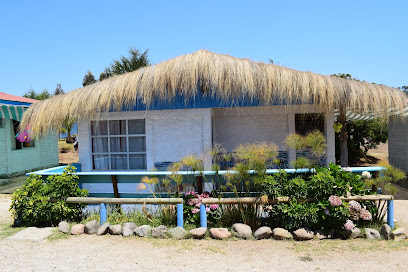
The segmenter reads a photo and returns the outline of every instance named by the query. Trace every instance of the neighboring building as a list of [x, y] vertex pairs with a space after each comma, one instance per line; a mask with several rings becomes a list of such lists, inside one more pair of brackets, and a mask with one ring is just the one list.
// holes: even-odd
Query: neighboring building
[[7, 176], [19, 173], [22, 173], [36, 169], [41, 169], [52, 166], [58, 165], [59, 161], [58, 156], [58, 139], [56, 134], [49, 133], [44, 137], [33, 141], [29, 143], [20, 143], [15, 137], [18, 131], [18, 127], [24, 113], [31, 104], [37, 102], [37, 100], [6, 94], [0, 92], [0, 176]]
[[[394, 116], [389, 119], [388, 130], [388, 141], [389, 163], [392, 165], [408, 173], [408, 117]], [[408, 103], [408, 99], [406, 102]]]

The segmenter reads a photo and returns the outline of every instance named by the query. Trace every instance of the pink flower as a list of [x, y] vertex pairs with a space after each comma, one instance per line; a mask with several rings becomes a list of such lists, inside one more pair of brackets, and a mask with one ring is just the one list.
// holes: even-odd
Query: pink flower
[[195, 192], [194, 191], [190, 191], [186, 193], [185, 196], [191, 195], [195, 196]]
[[210, 212], [210, 208], [208, 207], [206, 207], [206, 211], [207, 213]]
[[356, 201], [350, 201], [349, 204], [350, 209], [352, 209], [356, 211], [360, 211], [362, 207], [361, 207], [360, 203], [359, 203]]
[[370, 220], [372, 219], [372, 215], [371, 214], [368, 210], [364, 209], [361, 209], [360, 212], [360, 218], [362, 218], [364, 220]]
[[193, 210], [192, 208], [192, 213], [195, 214], [199, 213], [200, 210], [196, 208], [194, 208]]
[[325, 212], [325, 214], [330, 216], [330, 212], [328, 208], [326, 208], [324, 212]]
[[344, 223], [344, 228], [348, 230], [351, 230], [355, 228], [355, 227], [354, 223], [350, 220], [347, 220], [345, 224]]
[[329, 197], [329, 201], [332, 206], [338, 206], [342, 205], [342, 200], [337, 196], [333, 195]]
[[200, 208], [201, 203], [197, 203], [196, 202], [195, 207]]
[[218, 204], [211, 204], [210, 207], [211, 210], [215, 210], [218, 209]]
[[203, 192], [201, 196], [204, 198], [209, 198], [210, 197], [210, 193], [206, 191], [207, 192]]
[[357, 221], [359, 218], [359, 211], [357, 211], [353, 209], [351, 209], [350, 212], [350, 218], [353, 220]]
[[193, 206], [194, 204], [193, 199], [189, 199], [188, 201], [188, 205]]

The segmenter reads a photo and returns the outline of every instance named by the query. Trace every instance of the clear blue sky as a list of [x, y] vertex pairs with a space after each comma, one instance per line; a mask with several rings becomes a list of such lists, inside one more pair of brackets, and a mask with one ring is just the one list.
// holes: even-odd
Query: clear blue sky
[[129, 47], [133, 46], [142, 50], [149, 49], [149, 57], [153, 64], [184, 54], [204, 49], [237, 57], [245, 57], [258, 61], [273, 59], [275, 63], [299, 70], [329, 75], [335, 73], [349, 73], [357, 78], [394, 87], [408, 85], [408, 1], [312, 1], [189, 1], [63, 1], [4, 1], [0, 8], [0, 91], [16, 95], [22, 95], [31, 88], [40, 93], [45, 88], [53, 92], [58, 82], [66, 92], [82, 86], [82, 79], [88, 69], [97, 77], [115, 59], [127, 54]]

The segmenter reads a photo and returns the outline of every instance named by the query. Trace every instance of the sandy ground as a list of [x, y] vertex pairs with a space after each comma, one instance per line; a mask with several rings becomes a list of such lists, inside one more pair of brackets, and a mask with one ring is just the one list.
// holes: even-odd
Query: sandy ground
[[[358, 240], [350, 241], [333, 240], [304, 242], [267, 240], [257, 241], [242, 241], [186, 240], [178, 241], [170, 239], [159, 240], [132, 237], [126, 238], [119, 236], [95, 236], [83, 235], [59, 240], [46, 240], [39, 243], [9, 240], [5, 239], [0, 240], [0, 271], [94, 271], [98, 270], [129, 271], [297, 271], [408, 271], [408, 240], [403, 242]], [[0, 224], [12, 222], [8, 210], [10, 203], [10, 195], [0, 195]], [[401, 222], [408, 223], [408, 201], [395, 201], [395, 215], [399, 217]]]

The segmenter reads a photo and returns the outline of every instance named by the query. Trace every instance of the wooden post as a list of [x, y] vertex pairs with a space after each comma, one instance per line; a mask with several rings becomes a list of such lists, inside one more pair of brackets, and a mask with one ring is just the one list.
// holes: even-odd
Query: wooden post
[[119, 198], [121, 196], [119, 196], [117, 177], [116, 175], [111, 175], [112, 183], [113, 187], [114, 195], [115, 198]]
[[348, 148], [347, 143], [348, 139], [347, 122], [346, 115], [346, 111], [345, 107], [340, 107], [340, 110], [338, 120], [342, 125], [342, 127], [340, 133], [340, 163], [342, 167], [347, 167], [348, 165]]
[[202, 194], [203, 192], [203, 185], [202, 176], [196, 176], [197, 186], [197, 188], [198, 194]]

